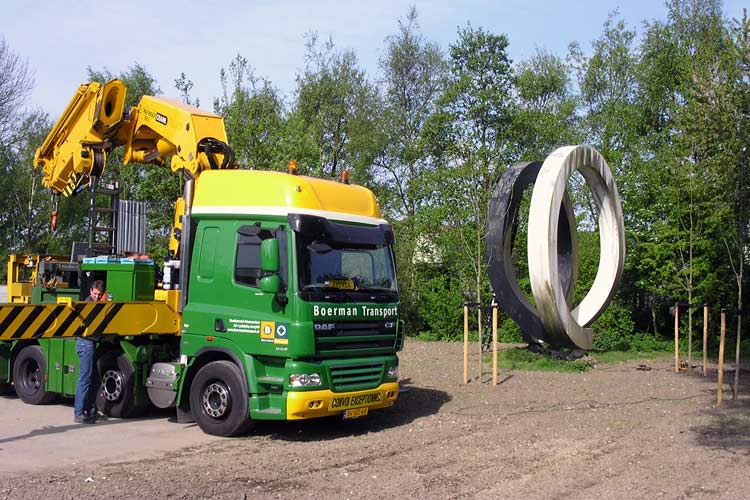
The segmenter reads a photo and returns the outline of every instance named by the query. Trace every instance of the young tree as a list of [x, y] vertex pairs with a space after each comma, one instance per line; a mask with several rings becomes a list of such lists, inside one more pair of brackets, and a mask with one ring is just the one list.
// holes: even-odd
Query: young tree
[[437, 168], [433, 174], [425, 176], [426, 189], [433, 189], [426, 216], [432, 217], [432, 233], [445, 242], [446, 255], [453, 258], [452, 263], [465, 280], [464, 284], [472, 288], [476, 301], [480, 303], [487, 289], [484, 255], [484, 239], [486, 235], [488, 203], [493, 189], [512, 157], [511, 138], [513, 107], [511, 102], [512, 74], [511, 61], [507, 53], [508, 41], [507, 36], [494, 34], [469, 26], [459, 30], [458, 39], [450, 48], [450, 80], [439, 100], [437, 110], [430, 119], [425, 136], [426, 145]]

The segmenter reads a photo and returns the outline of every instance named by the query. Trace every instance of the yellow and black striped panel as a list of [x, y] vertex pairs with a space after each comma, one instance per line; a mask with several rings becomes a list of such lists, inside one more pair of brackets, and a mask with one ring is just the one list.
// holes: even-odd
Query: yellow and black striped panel
[[42, 338], [59, 338], [98, 335], [170, 335], [179, 334], [179, 315], [164, 302], [138, 302], [134, 303], [112, 302], [75, 302], [70, 304], [25, 305], [17, 304], [0, 306], [0, 341]]

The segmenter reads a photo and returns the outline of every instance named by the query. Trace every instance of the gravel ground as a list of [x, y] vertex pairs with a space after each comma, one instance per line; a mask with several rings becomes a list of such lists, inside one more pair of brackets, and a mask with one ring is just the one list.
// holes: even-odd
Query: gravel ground
[[[571, 374], [511, 371], [501, 372], [499, 386], [492, 386], [487, 372], [482, 383], [462, 384], [462, 344], [408, 341], [401, 360], [402, 393], [394, 408], [373, 413], [365, 418], [346, 422], [335, 420], [259, 425], [251, 435], [193, 448], [178, 449], [160, 458], [0, 476], [0, 498], [27, 499], [109, 498], [190, 499], [306, 498], [363, 499], [389, 498], [556, 498], [747, 498], [750, 490], [750, 390], [747, 371], [741, 371], [740, 399], [732, 405], [730, 387], [725, 385], [725, 406], [716, 409], [716, 371], [705, 378], [699, 372], [673, 374], [671, 361], [636, 361], [615, 365], [600, 365], [588, 373]], [[645, 363], [650, 370], [638, 370]]]

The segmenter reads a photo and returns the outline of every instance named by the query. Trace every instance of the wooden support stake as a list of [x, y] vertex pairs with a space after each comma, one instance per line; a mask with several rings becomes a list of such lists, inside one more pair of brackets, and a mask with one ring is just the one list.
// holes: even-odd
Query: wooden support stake
[[479, 372], [478, 381], [481, 385], [483, 376], [482, 355], [482, 321], [481, 304], [477, 304], [477, 308], [478, 316], [477, 314], [478, 322], [478, 335], [479, 357]]
[[704, 304], [704, 310], [703, 333], [703, 376], [706, 377], [707, 375], [707, 341], [708, 333], [709, 313], [708, 306]]
[[718, 407], [721, 405], [723, 396], [723, 375], [724, 353], [725, 342], [726, 320], [726, 309], [721, 309], [721, 322], [720, 343], [719, 350], [718, 371], [717, 394], [717, 399], [716, 406]]
[[469, 331], [468, 333], [469, 309], [465, 304], [464, 309], [464, 357], [463, 376], [464, 384], [467, 384], [469, 382], [468, 373], [468, 345]]
[[498, 355], [497, 351], [498, 345], [498, 305], [493, 302], [492, 313], [492, 337], [493, 349], [492, 348], [493, 355], [493, 386], [497, 386], [498, 372], [497, 367], [498, 359]]
[[677, 373], [679, 372], [679, 304], [676, 302], [674, 311], [675, 315], [674, 328], [674, 372]]

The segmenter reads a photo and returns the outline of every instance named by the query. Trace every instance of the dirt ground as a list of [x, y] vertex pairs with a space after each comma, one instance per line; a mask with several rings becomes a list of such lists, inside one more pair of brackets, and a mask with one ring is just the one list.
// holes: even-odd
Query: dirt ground
[[[462, 384], [462, 344], [408, 341], [401, 358], [402, 394], [393, 409], [375, 412], [364, 418], [345, 422], [331, 420], [292, 424], [263, 424], [247, 437], [223, 440], [203, 446], [176, 450], [160, 458], [0, 476], [0, 498], [25, 499], [111, 498], [188, 499], [326, 498], [345, 499], [408, 498], [557, 498], [749, 498], [750, 492], [750, 390], [747, 371], [741, 371], [740, 398], [732, 406], [730, 387], [725, 384], [725, 405], [716, 410], [716, 370], [705, 379], [697, 368], [693, 374], [673, 374], [671, 361], [637, 361], [614, 365], [600, 365], [586, 374], [501, 371], [501, 384], [493, 388], [487, 364], [483, 383]], [[478, 373], [476, 355], [471, 355], [471, 373]], [[724, 381], [734, 379], [728, 371]], [[644, 363], [650, 370], [637, 370]]]

